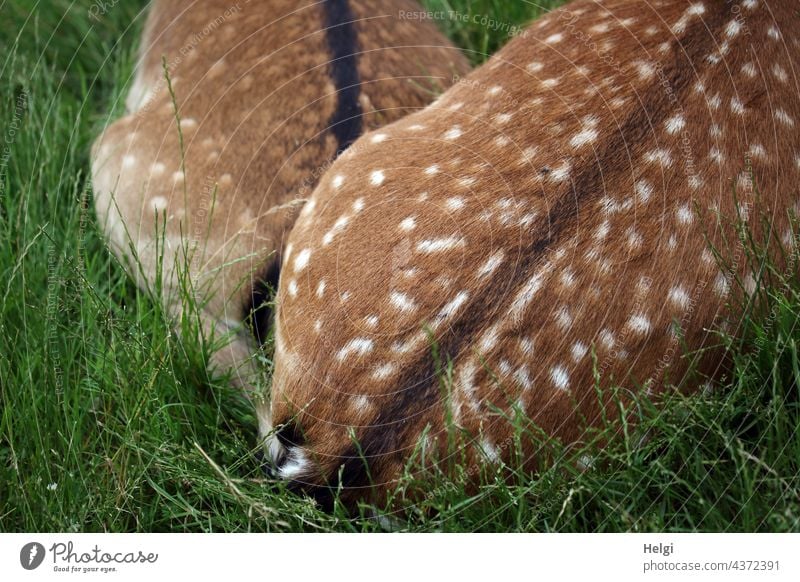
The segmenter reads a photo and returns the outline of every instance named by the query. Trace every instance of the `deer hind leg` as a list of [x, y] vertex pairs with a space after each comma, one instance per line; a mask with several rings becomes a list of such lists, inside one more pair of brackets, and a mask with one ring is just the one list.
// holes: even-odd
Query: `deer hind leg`
[[[185, 317], [194, 322], [200, 334], [216, 348], [211, 355], [207, 365], [208, 371], [217, 374], [230, 374], [231, 382], [257, 407], [260, 433], [267, 436], [271, 431], [270, 409], [267, 398], [261, 395], [259, 390], [265, 376], [259, 369], [255, 356], [259, 349], [240, 315], [247, 310], [239, 308], [241, 297], [235, 296], [227, 301], [217, 299], [206, 302], [220, 290], [214, 285], [224, 277], [234, 281], [247, 275], [243, 261], [225, 270], [218, 270], [216, 263], [206, 265], [201, 255], [192, 262], [194, 241], [187, 241], [182, 229], [169, 221], [165, 224], [162, 209], [152, 207], [151, 201], [171, 197], [158, 176], [151, 174], [143, 180], [140, 176], [141, 168], [150, 168], [152, 160], [146, 146], [128, 139], [135, 128], [130, 115], [112, 124], [94, 144], [92, 155], [93, 188], [99, 225], [105, 234], [111, 249], [138, 286], [164, 305], [166, 312], [176, 327], [180, 327], [181, 319]], [[302, 204], [295, 202], [274, 208], [266, 214], [262, 222], [277, 232], [286, 232]], [[217, 248], [213, 240], [202, 247], [211, 255]], [[272, 445], [270, 456], [279, 456], [280, 452]]]

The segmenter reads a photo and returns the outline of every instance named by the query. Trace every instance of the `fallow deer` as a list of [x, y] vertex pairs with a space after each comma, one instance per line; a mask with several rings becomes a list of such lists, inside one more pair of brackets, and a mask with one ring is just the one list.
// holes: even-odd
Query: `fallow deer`
[[469, 69], [465, 58], [428, 22], [397, 21], [397, 13], [420, 10], [413, 0], [313, 1], [159, 0], [153, 4], [144, 31], [140, 57], [126, 104], [127, 114], [107, 128], [93, 146], [92, 174], [97, 215], [114, 252], [125, 262], [142, 287], [155, 289], [161, 277], [162, 299], [172, 316], [180, 313], [187, 297], [198, 304], [203, 332], [232, 338], [225, 348], [214, 354], [212, 367], [235, 370], [235, 381], [250, 391], [259, 378], [251, 357], [258, 350], [245, 320], [253, 319], [257, 334], [265, 334], [264, 285], [277, 284], [282, 242], [325, 167], [360, 135], [426, 105], [458, 75]]
[[[280, 476], [325, 498], [340, 485], [344, 502], [360, 498], [381, 502], [402, 473], [413, 451], [427, 450], [444, 460], [450, 427], [473, 440], [462, 460], [469, 466], [482, 466], [511, 457], [517, 411], [564, 444], [580, 442], [587, 427], [596, 426], [615, 386], [659, 396], [668, 385], [691, 388], [690, 367], [702, 378], [719, 377], [721, 360], [715, 328], [738, 322], [733, 292], [753, 292], [759, 278], [735, 242], [743, 219], [757, 237], [771, 235], [773, 260], [782, 261], [778, 248], [796, 249], [791, 219], [800, 175], [800, 100], [798, 90], [800, 13], [794, 0], [690, 1], [579, 0], [544, 16], [426, 109], [362, 138], [328, 170], [302, 212], [288, 240], [277, 299], [275, 373], [271, 390]], [[702, 349], [704, 355], [693, 362], [681, 355]], [[531, 443], [522, 442], [523, 459], [532, 456]]]

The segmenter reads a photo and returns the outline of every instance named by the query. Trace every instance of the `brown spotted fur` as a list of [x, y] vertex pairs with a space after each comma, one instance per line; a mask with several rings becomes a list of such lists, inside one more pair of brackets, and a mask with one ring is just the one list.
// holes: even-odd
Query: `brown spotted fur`
[[[737, 311], [726, 311], [737, 276], [751, 293], [758, 279], [735, 240], [736, 198], [757, 239], [763, 235], [759, 219], [766, 217], [774, 238], [793, 252], [796, 240], [788, 218], [796, 203], [800, 164], [800, 103], [798, 87], [800, 17], [794, 0], [709, 1], [579, 0], [547, 15], [426, 109], [364, 137], [326, 173], [290, 234], [278, 295], [273, 411], [282, 444], [281, 475], [313, 490], [343, 480], [345, 500], [363, 497], [381, 501], [417, 445], [441, 458], [446, 453], [446, 418], [475, 441], [464, 452], [468, 467], [509, 457], [513, 449], [513, 417], [518, 407], [548, 433], [568, 443], [582, 439], [584, 423], [597, 424], [602, 406], [596, 395], [592, 351], [603, 390], [614, 384], [658, 395], [668, 385], [698, 386], [679, 337], [690, 351], [709, 348], [696, 364], [705, 379], [721, 373], [718, 338], [710, 331], [721, 326], [735, 332]], [[434, 341], [443, 367], [452, 361], [451, 395], [442, 388], [432, 347]], [[721, 270], [708, 243], [733, 267]], [[532, 458], [534, 450], [524, 441], [524, 456]]]

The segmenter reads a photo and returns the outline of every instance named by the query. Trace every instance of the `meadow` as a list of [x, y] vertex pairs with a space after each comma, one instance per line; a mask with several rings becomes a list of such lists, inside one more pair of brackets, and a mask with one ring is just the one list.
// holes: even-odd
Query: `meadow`
[[[178, 335], [160, 304], [135, 286], [106, 247], [94, 217], [89, 175], [89, 147], [103, 126], [121, 114], [144, 18], [142, 1], [0, 0], [0, 367], [0, 531], [136, 532], [331, 532], [383, 531], [387, 522], [373, 519], [369, 506], [350, 514], [339, 504], [329, 514], [264, 475], [257, 453], [256, 422], [250, 406], [222, 377], [209, 376], [204, 369], [211, 347], [198, 337]], [[541, 435], [548, 459], [536, 476], [511, 463], [482, 472], [479, 491], [469, 490], [465, 473], [426, 475], [427, 497], [391, 523], [394, 529], [419, 532], [524, 531], [529, 532], [800, 531], [800, 329], [800, 280], [766, 263], [764, 285], [755, 302], [742, 308], [746, 314], [736, 336], [717, 334], [731, 361], [731, 373], [711, 388], [694, 395], [671, 394], [658, 407], [644, 398], [619, 407], [622, 429], [613, 417], [584, 448], [565, 447]], [[502, 0], [426, 0], [426, 8], [462, 15], [437, 22], [477, 65], [508, 40], [509, 33], [560, 2], [510, 2]], [[742, 237], [753, 261], [760, 260], [758, 242]], [[596, 461], [582, 470], [575, 461], [591, 454]], [[591, 444], [610, 439], [612, 444], [602, 449]]]

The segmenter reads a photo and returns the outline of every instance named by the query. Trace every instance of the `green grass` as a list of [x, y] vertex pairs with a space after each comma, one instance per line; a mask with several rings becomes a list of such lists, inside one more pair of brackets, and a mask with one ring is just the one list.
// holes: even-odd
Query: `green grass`
[[[209, 348], [200, 341], [176, 336], [160, 306], [136, 288], [107, 251], [95, 224], [87, 179], [89, 146], [102, 125], [119, 112], [141, 23], [136, 17], [142, 2], [119, 2], [98, 20], [86, 19], [91, 2], [13, 0], [0, 4], [0, 46], [4, 47], [0, 75], [0, 368], [0, 531], [379, 531], [375, 519], [349, 518], [339, 506], [331, 515], [263, 477], [256, 455], [256, 423], [249, 405], [220, 378], [210, 378], [204, 371]], [[800, 420], [798, 334], [800, 283], [776, 273], [761, 301], [762, 315], [746, 318], [741, 342], [726, 338], [735, 371], [729, 382], [712, 392], [689, 397], [674, 395], [658, 410], [641, 400], [623, 414], [638, 419], [638, 429], [624, 432], [607, 449], [568, 450], [550, 442], [552, 459], [537, 476], [525, 475], [513, 465], [485, 472], [478, 493], [467, 490], [462, 476], [426, 475], [423, 487], [431, 493], [395, 527], [413, 531], [800, 531]], [[507, 39], [509, 27], [488, 28], [473, 20], [475, 14], [491, 14], [495, 21], [518, 25], [539, 14], [532, 4], [486, 0], [428, 0], [431, 10], [452, 10], [469, 16], [439, 23], [478, 63]], [[576, 471], [573, 460], [591, 452], [596, 458], [592, 470]]]

